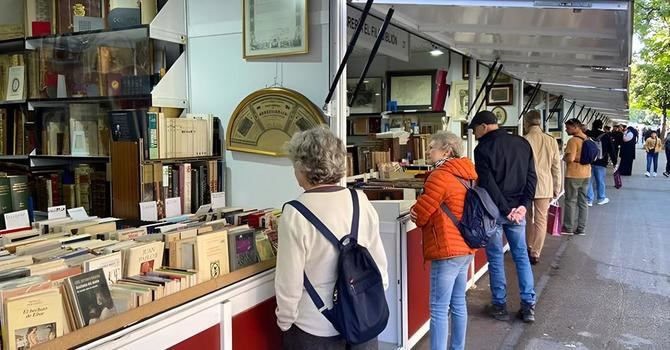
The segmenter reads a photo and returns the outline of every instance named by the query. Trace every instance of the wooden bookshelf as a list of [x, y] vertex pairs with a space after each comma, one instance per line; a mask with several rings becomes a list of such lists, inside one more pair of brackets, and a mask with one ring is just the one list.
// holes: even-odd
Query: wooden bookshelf
[[48, 342], [38, 345], [33, 349], [42, 350], [58, 350], [75, 348], [95, 340], [114, 333], [126, 327], [142, 321], [216, 291], [276, 267], [276, 259], [271, 259], [230, 273], [197, 285], [177, 293], [173, 294], [105, 320], [72, 332]]

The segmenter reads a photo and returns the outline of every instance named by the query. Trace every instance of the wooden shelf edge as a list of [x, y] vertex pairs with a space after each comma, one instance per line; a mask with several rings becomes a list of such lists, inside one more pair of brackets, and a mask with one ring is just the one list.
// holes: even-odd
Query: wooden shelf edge
[[273, 258], [241, 269], [197, 285], [177, 293], [173, 294], [105, 320], [69, 333], [63, 336], [37, 346], [33, 349], [40, 350], [58, 350], [74, 348], [85, 344], [147, 319], [208, 294], [246, 279], [275, 267], [277, 260]]

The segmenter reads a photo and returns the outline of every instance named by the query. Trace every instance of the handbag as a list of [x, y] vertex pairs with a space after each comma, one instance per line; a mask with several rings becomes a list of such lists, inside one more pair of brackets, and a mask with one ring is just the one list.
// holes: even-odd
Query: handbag
[[614, 186], [616, 189], [620, 189], [622, 186], [622, 178], [618, 170], [618, 166], [614, 171], [613, 174], [614, 182]]
[[550, 234], [554, 236], [561, 236], [562, 222], [562, 209], [559, 204], [559, 199], [563, 194], [562, 192], [559, 196], [551, 201], [548, 211], [547, 222], [547, 234]]

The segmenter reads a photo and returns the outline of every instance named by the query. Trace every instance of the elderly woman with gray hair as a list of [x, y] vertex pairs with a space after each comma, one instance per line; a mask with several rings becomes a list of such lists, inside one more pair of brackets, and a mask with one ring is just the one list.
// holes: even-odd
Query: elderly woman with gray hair
[[[276, 312], [278, 325], [283, 332], [283, 349], [377, 349], [377, 339], [350, 347], [334, 327], [319, 311], [303, 286], [303, 276], [307, 276], [327, 308], [332, 307], [332, 295], [337, 276], [338, 251], [294, 206], [286, 205], [281, 217], [278, 230], [279, 238], [275, 278], [277, 307]], [[350, 233], [353, 216], [352, 194], [348, 189], [338, 186], [346, 171], [346, 152], [344, 144], [327, 129], [318, 127], [295, 134], [288, 144], [288, 153], [293, 165], [297, 184], [305, 190], [297, 200], [311, 211], [338, 239]], [[364, 194], [356, 192], [359, 203], [359, 220], [358, 243], [368, 249], [382, 276], [384, 288], [388, 288], [387, 261], [380, 237], [378, 214]]]
[[[463, 214], [467, 188], [477, 177], [474, 165], [468, 158], [462, 158], [463, 146], [462, 139], [453, 133], [441, 131], [431, 137], [429, 156], [435, 168], [428, 176], [424, 185], [424, 192], [418, 199], [411, 211], [411, 218], [422, 230], [424, 259], [431, 261], [430, 290], [430, 339], [431, 349], [445, 350], [451, 333], [451, 350], [464, 349], [467, 324], [467, 310], [465, 296], [468, 268], [475, 250], [470, 248], [465, 242], [454, 222], [447, 216], [444, 205], [459, 221]], [[449, 314], [451, 314], [451, 327], [449, 327]]]

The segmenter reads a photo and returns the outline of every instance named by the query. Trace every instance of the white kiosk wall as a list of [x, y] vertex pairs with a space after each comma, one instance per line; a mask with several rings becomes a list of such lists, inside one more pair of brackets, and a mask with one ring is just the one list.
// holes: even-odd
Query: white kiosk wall
[[[199, 0], [188, 3], [188, 46], [191, 111], [195, 113], [212, 113], [220, 118], [225, 132], [232, 112], [247, 95], [257, 90], [273, 85], [278, 71], [277, 82], [288, 88], [300, 92], [320, 107], [325, 99], [329, 85], [329, 23], [328, 0], [309, 0], [309, 54], [275, 58], [244, 60], [242, 50], [242, 1]], [[292, 166], [289, 159], [226, 151], [225, 156], [227, 170], [227, 205], [246, 207], [280, 207], [282, 203], [295, 198], [301, 191], [294, 178]]]

